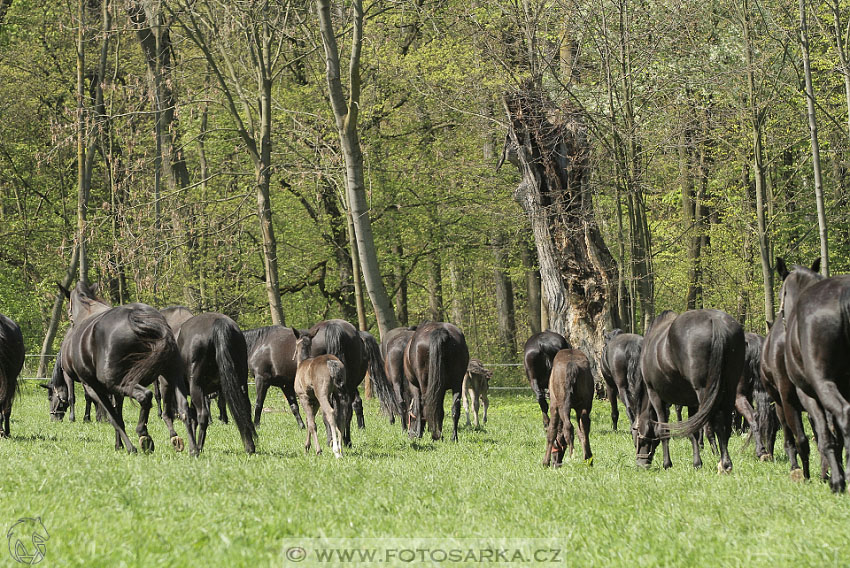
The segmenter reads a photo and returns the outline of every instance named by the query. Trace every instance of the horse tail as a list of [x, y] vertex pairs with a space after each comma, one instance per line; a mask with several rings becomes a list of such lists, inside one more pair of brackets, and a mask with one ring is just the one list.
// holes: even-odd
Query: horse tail
[[129, 364], [129, 368], [125, 375], [124, 384], [134, 385], [143, 382], [146, 377], [159, 375], [161, 370], [174, 360], [173, 355], [179, 352], [172, 330], [162, 315], [157, 310], [150, 309], [131, 309], [127, 315], [129, 326], [137, 338], [139, 347], [135, 352], [128, 355], [124, 360]]
[[218, 318], [213, 322], [212, 337], [216, 352], [215, 357], [218, 368], [222, 391], [226, 404], [230, 409], [248, 454], [254, 452], [254, 441], [257, 437], [251, 414], [250, 403], [247, 392], [247, 350], [243, 334], [229, 320]]
[[[8, 345], [0, 350], [0, 403], [6, 401], [10, 406], [16, 393], [20, 391], [19, 374], [24, 362], [24, 346], [23, 337], [20, 329], [10, 318], [5, 318], [0, 323], [4, 324], [0, 331]], [[0, 406], [0, 412], [4, 408]]]
[[325, 326], [325, 335], [326, 353], [336, 356], [342, 363], [344, 367], [347, 363], [342, 347], [342, 338], [344, 334], [343, 328], [335, 322], [331, 321]]
[[629, 403], [631, 413], [635, 417], [640, 406], [640, 399], [643, 393], [643, 379], [640, 364], [641, 349], [642, 345], [637, 343], [631, 343], [626, 346], [626, 355], [628, 358], [626, 374], [627, 384], [627, 395], [626, 399]]
[[372, 387], [379, 398], [382, 412], [385, 416], [392, 417], [394, 413], [399, 416], [403, 415], [402, 410], [396, 400], [392, 388], [386, 375], [383, 357], [381, 355], [380, 348], [375, 339], [369, 332], [360, 332], [359, 334], [365, 348], [368, 361], [368, 370], [370, 377]]
[[346, 384], [346, 372], [345, 367], [340, 360], [333, 358], [328, 358], [327, 362], [326, 362], [331, 383], [332, 383], [337, 391], [344, 389]]
[[[776, 434], [779, 428], [779, 422], [775, 412], [771, 405], [773, 401], [758, 376], [757, 376], [753, 383], [753, 401], [755, 408], [755, 417], [762, 443], [766, 449], [771, 440], [775, 440]], [[767, 450], [772, 454], [773, 446]]]
[[843, 286], [839, 300], [839, 307], [841, 318], [842, 327], [844, 332], [844, 338], [847, 345], [850, 346], [850, 286]]
[[442, 405], [445, 391], [447, 387], [446, 358], [446, 351], [450, 338], [449, 331], [443, 327], [432, 330], [430, 334], [428, 383], [424, 398], [424, 415], [433, 436], [437, 431], [437, 412], [438, 406]]
[[709, 382], [707, 397], [700, 402], [698, 412], [691, 417], [686, 422], [673, 425], [668, 423], [661, 426], [670, 429], [671, 434], [679, 436], [690, 436], [695, 435], [701, 431], [711, 418], [721, 400], [721, 394], [723, 390], [722, 380], [723, 362], [727, 354], [724, 344], [724, 336], [718, 328], [717, 322], [712, 322], [712, 337], [710, 347], [710, 354], [707, 374]]
[[574, 431], [570, 427], [569, 437], [566, 436], [565, 432], [570, 419], [570, 414], [572, 407], [572, 396], [580, 375], [580, 366], [574, 362], [570, 361], [566, 366], [565, 371], [564, 400], [556, 411], [561, 414], [561, 420], [560, 433], [563, 434], [568, 445], [572, 446], [574, 442]]

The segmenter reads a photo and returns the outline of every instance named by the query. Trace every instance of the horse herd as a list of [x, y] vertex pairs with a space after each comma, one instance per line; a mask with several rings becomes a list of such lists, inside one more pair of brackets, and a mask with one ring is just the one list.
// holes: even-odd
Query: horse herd
[[[172, 426], [175, 416], [185, 423], [190, 454], [197, 455], [203, 448], [211, 416], [209, 398], [218, 396], [221, 419], [226, 420], [229, 407], [247, 453], [253, 453], [265, 398], [271, 385], [282, 389], [299, 427], [304, 428], [298, 404], [307, 412], [305, 451], [321, 452], [314, 416], [321, 410], [329, 444], [338, 458], [351, 443], [351, 421], [356, 414], [359, 429], [365, 426], [358, 387], [368, 373], [383, 413], [414, 437], [422, 437], [426, 424], [434, 440], [442, 438], [445, 392], [452, 389], [452, 440], [457, 440], [461, 401], [473, 409], [476, 427], [480, 401], [487, 421], [487, 385], [492, 373], [470, 356], [463, 334], [454, 324], [435, 322], [390, 330], [379, 345], [372, 335], [342, 320], [321, 321], [306, 331], [276, 325], [243, 331], [226, 315], [210, 313], [196, 315], [181, 307], [158, 310], [139, 303], [113, 307], [97, 298], [93, 289], [80, 282], [69, 296], [71, 325], [62, 343], [52, 377], [47, 386], [51, 415], [60, 421], [67, 411], [74, 420], [74, 382], [82, 382], [87, 400], [93, 401], [115, 429], [115, 448], [137, 451], [126, 432], [122, 414], [123, 398], [133, 397], [141, 406], [136, 432], [143, 452], [155, 450], [146, 426], [155, 396], [175, 450], [184, 450], [184, 442]], [[625, 406], [639, 466], [649, 467], [660, 442], [665, 469], [672, 466], [668, 442], [674, 434], [691, 437], [694, 468], [702, 465], [700, 449], [706, 438], [719, 455], [718, 472], [732, 471], [728, 445], [735, 420], [748, 422], [759, 459], [770, 461], [779, 424], [782, 428], [793, 479], [809, 478], [809, 443], [803, 426], [802, 411], [807, 411], [821, 458], [821, 476], [836, 493], [846, 489], [842, 452], [850, 434], [850, 275], [822, 278], [817, 267], [788, 266], [779, 258], [776, 267], [783, 280], [779, 315], [765, 338], [747, 332], [729, 314], [713, 309], [660, 313], [642, 336], [615, 330], [607, 335], [599, 366], [606, 385], [614, 431], [619, 421], [618, 402]], [[593, 464], [589, 436], [594, 384], [589, 357], [556, 332], [546, 331], [528, 338], [522, 355], [525, 372], [541, 410], [547, 439], [543, 465], [560, 465], [567, 451], [573, 454], [574, 430], [569, 414], [575, 410], [584, 461]], [[0, 437], [8, 437], [11, 405], [24, 356], [23, 338], [16, 324], [0, 314]], [[252, 417], [247, 385], [249, 369], [256, 379], [256, 400]], [[670, 408], [675, 405], [679, 422], [670, 422]], [[688, 420], [682, 422], [681, 407], [688, 407]]]
[[[321, 453], [314, 418], [321, 411], [332, 452], [340, 458], [343, 446], [351, 446], [351, 421], [356, 414], [359, 429], [365, 427], [363, 407], [358, 388], [368, 373], [384, 413], [394, 422], [397, 417], [413, 438], [422, 436], [426, 422], [434, 440], [442, 436], [444, 393], [453, 390], [452, 439], [456, 441], [462, 391], [474, 392], [473, 409], [477, 426], [479, 399], [487, 405], [486, 388], [491, 373], [469, 355], [463, 333], [451, 323], [427, 322], [416, 327], [393, 330], [380, 347], [373, 336], [342, 320], [321, 321], [307, 331], [273, 325], [243, 332], [231, 318], [214, 312], [194, 315], [185, 307], [158, 309], [138, 303], [113, 307], [97, 297], [95, 289], [80, 281], [73, 291], [64, 290], [69, 300], [71, 325], [60, 347], [52, 377], [46, 385], [51, 417], [74, 420], [74, 382], [82, 383], [87, 401], [85, 420], [93, 403], [115, 430], [115, 449], [138, 450], [125, 431], [123, 399], [130, 396], [141, 405], [136, 431], [142, 452], [154, 452], [154, 443], [146, 428], [155, 397], [175, 449], [196, 455], [202, 451], [211, 417], [210, 398], [218, 397], [220, 416], [226, 422], [229, 408], [247, 453], [253, 453], [268, 387], [281, 387], [300, 428], [305, 428], [298, 404], [307, 412], [305, 449]], [[25, 353], [20, 328], [10, 319], [0, 315], [0, 424], [0, 436], [8, 437], [11, 406]], [[257, 394], [253, 417], [248, 394], [248, 370], [255, 376]], [[175, 417], [186, 423], [187, 443], [174, 430]]]
[[[783, 428], [785, 449], [794, 479], [809, 478], [809, 443], [803, 426], [802, 411], [807, 411], [821, 458], [821, 475], [835, 493], [845, 490], [845, 465], [841, 461], [843, 449], [850, 436], [850, 275], [825, 278], [818, 273], [819, 260], [809, 268], [794, 266], [790, 271], [782, 259], [777, 259], [777, 271], [782, 277], [780, 312], [765, 338], [744, 330], [729, 314], [713, 309], [692, 310], [679, 314], [667, 310], [653, 319], [644, 337], [615, 330], [607, 335], [599, 365], [608, 390], [613, 428], [618, 429], [618, 399], [625, 407], [631, 427], [638, 466], [649, 467], [660, 442], [663, 454], [663, 468], [672, 467], [668, 445], [671, 435], [689, 435], [693, 446], [693, 466], [701, 467], [700, 447], [705, 436], [720, 455], [718, 472], [731, 472], [728, 444], [736, 414], [749, 424], [760, 460], [771, 460], [778, 424]], [[569, 411], [575, 408], [585, 461], [592, 459], [588, 438], [592, 385], [587, 357], [570, 347], [562, 336], [549, 331], [531, 337], [525, 345], [524, 365], [543, 414], [548, 439], [543, 465], [559, 464], [565, 448], [572, 452], [573, 429], [569, 421]], [[676, 405], [679, 423], [669, 423], [670, 405]], [[681, 418], [681, 407], [688, 406], [689, 418], [684, 423]], [[545, 392], [548, 387], [552, 408], [551, 421]]]

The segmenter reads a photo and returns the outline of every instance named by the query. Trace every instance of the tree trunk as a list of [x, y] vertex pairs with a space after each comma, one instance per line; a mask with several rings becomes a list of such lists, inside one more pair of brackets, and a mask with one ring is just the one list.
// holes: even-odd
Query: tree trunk
[[464, 294], [461, 275], [455, 259], [451, 259], [449, 266], [449, 272], [452, 289], [451, 316], [451, 322], [463, 330], [466, 326], [466, 322], [467, 318], [466, 314]]
[[395, 298], [396, 312], [401, 326], [409, 326], [408, 295], [408, 282], [407, 277], [402, 260], [404, 256], [403, 246], [400, 240], [393, 245], [392, 252], [394, 257], [393, 270], [397, 288]]
[[825, 277], [829, 277], [830, 273], [828, 249], [828, 235], [823, 193], [823, 187], [817, 124], [815, 109], [815, 102], [812, 81], [807, 26], [806, 7], [805, 0], [799, 0], [800, 34], [800, 40], [803, 60], [808, 120], [810, 132], [814, 180], [821, 256], [821, 272]]
[[521, 244], [521, 255], [526, 277], [526, 288], [530, 335], [534, 335], [543, 331], [541, 320], [541, 284], [540, 273], [535, 264], [535, 260], [534, 253], [524, 240]]
[[440, 259], [436, 257], [431, 257], [428, 262], [428, 278], [429, 319], [436, 322], [442, 322], [444, 318], [442, 282], [442, 272]]
[[79, 0], [77, 15], [78, 32], [77, 45], [77, 188], [78, 192], [77, 213], [77, 245], [80, 273], [80, 280], [87, 284], [89, 271], [88, 253], [86, 243], [88, 196], [86, 158], [87, 126], [84, 76], [85, 70], [85, 8], [86, 4], [83, 0]]
[[368, 294], [372, 303], [381, 335], [398, 326], [398, 323], [380, 273], [366, 198], [363, 164], [357, 125], [360, 100], [360, 57], [362, 46], [363, 14], [362, 0], [353, 0], [353, 30], [349, 72], [349, 93], [347, 102], [342, 88], [339, 53], [330, 12], [330, 0], [317, 0], [318, 12], [322, 39], [325, 50], [328, 88], [346, 166], [346, 185], [352, 217], [355, 227], [358, 252]]
[[516, 336], [516, 327], [514, 311], [513, 287], [505, 268], [507, 264], [507, 255], [504, 240], [500, 235], [494, 234], [491, 240], [491, 248], [495, 264], [493, 274], [495, 289], [495, 296], [500, 344], [504, 362], [509, 362], [515, 359], [517, 349]]
[[[64, 291], [58, 290], [55, 296], [50, 320], [40, 353], [39, 363], [36, 376], [40, 378], [47, 376], [47, 370], [48, 354], [53, 350], [53, 344], [63, 312], [62, 308], [65, 300]], [[66, 290], [70, 289], [77, 272], [79, 257], [79, 248], [75, 246], [72, 255], [70, 262], [60, 285]]]
[[755, 181], [756, 213], [758, 232], [758, 238], [764, 294], [765, 321], [768, 328], [774, 323], [775, 309], [773, 287], [773, 273], [770, 255], [770, 248], [766, 217], [766, 178], [762, 143], [763, 133], [764, 110], [757, 107], [754, 70], [754, 58], [748, 0], [743, 0], [743, 7], [744, 16], [743, 25], [745, 58], [747, 69], [749, 120], [753, 142], [753, 174]]
[[619, 327], [616, 317], [616, 266], [602, 238], [594, 216], [591, 192], [588, 187], [588, 169], [589, 145], [583, 118], [577, 110], [566, 106], [556, 107], [545, 94], [527, 82], [521, 90], [507, 95], [504, 100], [509, 126], [504, 156], [519, 169], [522, 178], [514, 194], [529, 217], [540, 263], [542, 281], [548, 305], [551, 329], [565, 335], [572, 345], [588, 353], [595, 371], [597, 358], [603, 347], [605, 328]]

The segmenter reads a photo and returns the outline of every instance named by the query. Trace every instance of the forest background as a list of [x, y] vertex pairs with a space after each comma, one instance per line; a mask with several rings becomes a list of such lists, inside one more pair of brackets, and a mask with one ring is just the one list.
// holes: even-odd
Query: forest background
[[245, 329], [276, 323], [302, 327], [337, 316], [374, 332], [427, 319], [453, 321], [465, 331], [472, 355], [490, 363], [516, 363], [525, 338], [550, 325], [530, 218], [518, 201], [520, 174], [502, 155], [510, 123], [507, 96], [532, 86], [556, 108], [578, 114], [587, 132], [587, 204], [614, 262], [606, 321], [640, 333], [655, 312], [715, 306], [734, 315], [749, 330], [763, 333], [778, 308], [775, 257], [806, 264], [823, 255], [825, 272], [848, 272], [850, 247], [848, 149], [850, 138], [850, 4], [844, 0], [666, 2], [625, 0], [354, 1], [186, 0], [0, 1], [0, 309], [22, 326], [29, 353], [54, 353], [67, 323], [56, 282], [69, 286], [81, 276], [100, 284], [102, 294], [115, 304], [140, 301], [159, 307], [176, 304], [230, 315]]

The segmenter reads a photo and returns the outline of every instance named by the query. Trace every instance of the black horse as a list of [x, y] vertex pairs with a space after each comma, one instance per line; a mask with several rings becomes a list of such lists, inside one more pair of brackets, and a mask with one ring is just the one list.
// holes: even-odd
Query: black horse
[[404, 354], [408, 343], [415, 333], [416, 327], [412, 327], [399, 327], [391, 330], [382, 337], [381, 352], [385, 365], [385, 374], [392, 390], [395, 401], [395, 409], [391, 424], [397, 415], [400, 420], [403, 432], [408, 429], [408, 418], [409, 402], [407, 387], [407, 380], [404, 374]]
[[775, 440], [776, 432], [776, 423], [771, 413], [771, 401], [769, 395], [762, 385], [759, 377], [762, 348], [765, 339], [757, 334], [749, 332], [745, 334], [745, 362], [742, 374], [736, 387], [735, 408], [740, 415], [749, 425], [750, 436], [755, 440], [757, 458], [763, 461], [771, 460], [773, 455], [765, 449], [768, 444], [772, 447], [771, 440]]
[[[825, 279], [815, 272], [798, 266], [784, 280], [781, 292], [781, 310], [785, 314], [787, 326], [784, 355], [788, 376], [797, 389], [803, 404], [813, 422], [819, 450], [832, 471], [829, 480], [831, 489], [837, 493], [845, 490], [845, 471], [841, 462], [843, 444], [850, 442], [850, 373], [850, 274]], [[835, 422], [835, 436], [829, 427], [828, 417]], [[846, 457], [850, 468], [850, 452]]]
[[[789, 460], [792, 479], [810, 478], [809, 462], [810, 448], [809, 442], [802, 419], [803, 398], [811, 408], [815, 404], [791, 382], [786, 365], [786, 343], [787, 321], [786, 316], [791, 306], [784, 303], [767, 335], [762, 350], [760, 376], [762, 383], [775, 403], [776, 414], [783, 429], [784, 448]], [[795, 300], [800, 290], [821, 278], [817, 273], [820, 263], [819, 259], [815, 261], [810, 270], [796, 265], [790, 272], [782, 258], [777, 258], [776, 270], [783, 279], [783, 289], [780, 294], [783, 299], [787, 296], [786, 291], [790, 291], [791, 304]], [[821, 451], [822, 459], [821, 477], [826, 480], [828, 473], [828, 461]], [[810, 414], [810, 419], [814, 425], [814, 417]]]
[[[125, 448], [130, 454], [137, 451], [125, 431], [121, 402], [126, 395], [139, 401], [141, 409], [136, 430], [143, 451], [154, 451], [154, 444], [147, 431], [147, 421], [152, 405], [153, 393], [146, 388], [161, 375], [164, 384], [165, 416], [173, 417], [176, 412], [187, 425], [190, 453], [197, 456], [197, 448], [189, 414], [187, 398], [188, 392], [179, 351], [170, 328], [162, 315], [155, 309], [147, 305], [138, 303], [112, 307], [96, 297], [94, 291], [83, 282], [79, 282], [73, 292], [64, 291], [69, 298], [72, 327], [68, 331], [60, 348], [61, 356], [57, 361], [64, 380], [57, 379], [60, 373], [55, 373], [50, 386], [63, 404], [68, 404], [68, 385], [74, 380], [81, 381], [94, 401], [107, 411], [108, 418], [116, 433], [115, 449]], [[178, 436], [172, 436], [172, 443], [177, 450], [183, 449], [183, 442]], [[113, 406], [110, 395], [117, 397]]]
[[24, 364], [25, 351], [22, 333], [18, 325], [7, 316], [0, 314], [0, 438], [10, 438], [10, 417], [13, 400], [18, 390], [18, 377]]
[[244, 331], [244, 335], [247, 346], [248, 365], [256, 381], [256, 396], [254, 414], [254, 425], [259, 426], [266, 397], [270, 386], [281, 388], [299, 427], [304, 430], [305, 426], [300, 413], [298, 399], [294, 389], [297, 363], [293, 358], [295, 353], [296, 337], [292, 328], [278, 325], [274, 325]]
[[408, 382], [408, 394], [410, 402], [409, 436], [420, 438], [423, 434], [423, 420], [427, 422], [433, 439], [437, 440], [441, 438], [444, 413], [443, 403], [446, 390], [451, 389], [453, 393], [452, 410], [453, 429], [452, 441], [457, 441], [458, 424], [460, 416], [461, 397], [463, 378], [469, 362], [469, 353], [463, 332], [451, 323], [428, 322], [418, 326], [406, 348], [404, 362], [404, 372]]
[[[698, 469], [702, 464], [697, 436], [706, 425], [717, 435], [721, 457], [718, 467], [719, 472], [729, 472], [733, 468], [728, 449], [736, 385], [743, 370], [745, 349], [744, 333], [740, 325], [729, 315], [719, 310], [704, 309], [688, 311], [680, 315], [666, 310], [654, 320], [647, 331], [641, 355], [641, 370], [646, 387], [644, 392], [649, 404], [642, 404], [636, 419], [637, 449], [637, 464], [647, 468], [651, 463], [655, 447], [661, 440], [664, 457], [663, 468], [672, 467], [669, 451], [669, 433], [691, 436], [693, 448], [693, 466]], [[668, 421], [669, 404], [681, 404], [689, 407], [689, 420], [671, 427]], [[659, 419], [655, 424], [648, 411], [650, 405]], [[697, 413], [690, 411], [698, 407]]]
[[246, 342], [238, 326], [231, 318], [219, 313], [202, 313], [182, 323], [177, 339], [177, 343], [184, 363], [192, 400], [192, 407], [196, 414], [197, 438], [198, 451], [203, 451], [208, 424], [210, 420], [209, 395], [216, 392], [223, 396], [232, 413], [247, 453], [254, 454], [256, 433], [251, 417], [251, 408], [247, 390], [248, 367]]
[[344, 320], [334, 319], [319, 322], [306, 332], [311, 338], [311, 357], [327, 354], [336, 356], [345, 366], [346, 378], [345, 388], [338, 389], [334, 396], [334, 406], [337, 413], [337, 420], [342, 432], [343, 445], [351, 447], [351, 423], [353, 412], [357, 415], [358, 428], [365, 428], [362, 403], [358, 389], [368, 370], [374, 389], [381, 399], [382, 407], [387, 408], [393, 402], [382, 398], [391, 392], [384, 371], [384, 365], [377, 344], [372, 337], [372, 345], [368, 345], [365, 339], [352, 324]]
[[634, 411], [631, 405], [629, 393], [629, 385], [640, 379], [640, 355], [643, 343], [643, 336], [631, 333], [623, 333], [620, 329], [616, 329], [605, 336], [605, 346], [602, 353], [600, 368], [607, 387], [607, 396], [611, 405], [611, 415], [613, 430], [617, 430], [619, 414], [618, 403], [618, 397], [625, 407], [630, 426], [634, 424]]
[[565, 338], [558, 333], [547, 330], [531, 336], [525, 344], [524, 349], [523, 361], [526, 375], [542, 412], [544, 428], [548, 428], [549, 422], [548, 411], [549, 407], [546, 397], [553, 360], [558, 351], [571, 347]]

